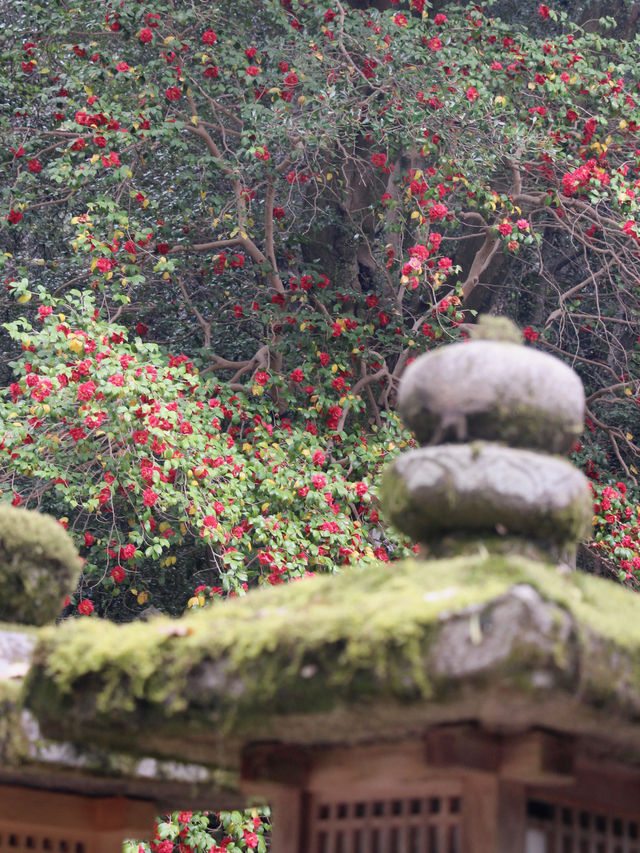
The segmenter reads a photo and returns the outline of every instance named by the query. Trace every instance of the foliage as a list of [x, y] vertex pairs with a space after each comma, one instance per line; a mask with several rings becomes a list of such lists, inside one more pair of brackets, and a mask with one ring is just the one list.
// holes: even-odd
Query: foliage
[[[70, 602], [82, 615], [94, 610], [123, 620], [148, 603], [178, 615], [187, 606], [189, 573], [185, 575], [185, 562], [202, 582], [189, 605], [203, 605], [205, 596], [238, 593], [255, 581], [275, 584], [320, 569], [328, 570], [366, 555], [384, 558], [405, 552], [399, 543], [370, 547], [377, 516], [367, 484], [387, 454], [391, 435], [404, 445], [399, 427], [389, 418], [383, 442], [355, 427], [341, 436], [325, 427], [321, 440], [316, 429], [327, 402], [319, 387], [305, 428], [294, 429], [287, 417], [275, 421], [263, 395], [247, 397], [214, 380], [203, 379], [187, 356], [165, 357], [156, 345], [128, 335], [126, 328], [99, 320], [92, 296], [71, 295], [71, 314], [52, 313], [50, 306], [42, 307], [38, 329], [23, 319], [8, 326], [26, 352], [14, 366], [19, 381], [10, 385], [11, 401], [3, 447], [10, 456], [13, 503], [22, 502], [18, 484], [28, 482], [45, 507], [51, 500], [66, 513], [62, 520], [83, 547], [85, 558], [83, 585]], [[319, 362], [306, 370], [320, 384], [332, 371]], [[278, 383], [281, 398], [292, 396], [284, 383]], [[254, 391], [264, 389], [258, 372]], [[264, 371], [265, 383], [278, 381]]]
[[124, 847], [124, 853], [188, 853], [247, 853], [254, 851], [261, 853], [266, 853], [269, 822], [269, 809], [253, 809], [215, 814], [204, 812], [180, 811], [157, 819], [154, 836], [150, 843], [127, 842]]
[[[3, 448], [14, 456], [2, 497], [52, 508], [87, 545], [85, 584], [74, 601], [124, 619], [149, 601], [170, 610], [178, 589], [202, 579], [195, 605], [212, 590], [235, 591], [253, 580], [297, 576], [313, 562], [325, 567], [383, 544], [374, 506], [353, 490], [370, 486], [381, 457], [401, 439], [392, 412], [399, 375], [416, 352], [460, 335], [476, 310], [492, 306], [519, 319], [529, 340], [572, 361], [585, 381], [597, 452], [609, 454], [610, 477], [635, 482], [639, 233], [636, 220], [640, 156], [634, 46], [581, 30], [542, 4], [535, 29], [549, 36], [518, 31], [473, 5], [431, 15], [421, 0], [387, 10], [269, 0], [247, 11], [240, 5], [121, 3], [35, 6], [14, 0], [2, 32], [4, 157], [0, 243], [6, 279], [5, 305], [11, 337], [24, 346], [3, 420], [13, 419]], [[323, 506], [318, 489], [303, 499], [309, 468], [301, 463], [314, 458], [327, 483], [331, 530], [315, 530], [307, 517]], [[123, 574], [135, 595], [114, 607]], [[402, 544], [387, 538], [385, 554], [399, 555]], [[33, 294], [39, 296], [38, 316], [30, 311]]]

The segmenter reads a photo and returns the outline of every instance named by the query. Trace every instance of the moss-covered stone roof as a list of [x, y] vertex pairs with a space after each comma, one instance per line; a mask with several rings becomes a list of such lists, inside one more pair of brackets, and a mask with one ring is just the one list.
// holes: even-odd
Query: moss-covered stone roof
[[161, 619], [123, 626], [85, 618], [42, 630], [25, 689], [26, 700], [48, 736], [217, 766], [235, 766], [243, 742], [271, 739], [310, 744], [354, 742], [405, 736], [430, 724], [474, 718], [490, 728], [505, 730], [544, 725], [570, 732], [605, 735], [628, 756], [640, 756], [640, 605], [637, 596], [609, 582], [515, 555], [491, 553], [479, 545], [473, 553], [450, 559], [370, 565], [329, 577], [317, 577], [252, 593], [176, 620]]
[[45, 738], [34, 715], [24, 707], [24, 681], [38, 636], [34, 627], [0, 623], [0, 785], [11, 784], [59, 789], [97, 795], [125, 795], [157, 802], [159, 812], [169, 803], [183, 807], [237, 808], [243, 801], [239, 792], [239, 778], [236, 772], [201, 764], [158, 760], [137, 751], [133, 753], [119, 751], [117, 745], [98, 747], [82, 738], [76, 738], [74, 742]]

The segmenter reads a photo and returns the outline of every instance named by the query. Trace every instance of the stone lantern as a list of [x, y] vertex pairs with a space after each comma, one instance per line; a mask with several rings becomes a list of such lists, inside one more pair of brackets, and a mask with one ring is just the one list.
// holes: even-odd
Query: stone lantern
[[[450, 346], [418, 359], [407, 372], [400, 395], [400, 411], [422, 445], [398, 457], [384, 477], [383, 500], [392, 523], [422, 544], [418, 557], [392, 565], [376, 563], [253, 593], [182, 618], [119, 626], [86, 619], [40, 630], [14, 707], [36, 722], [46, 743], [126, 753], [159, 762], [189, 762], [208, 771], [209, 809], [221, 808], [233, 787], [248, 801], [269, 802], [273, 808], [272, 853], [640, 853], [640, 605], [634, 592], [571, 570], [576, 541], [587, 530], [592, 501], [586, 481], [563, 457], [581, 430], [583, 395], [578, 378], [560, 362], [505, 339], [504, 329], [487, 326], [482, 339]], [[41, 762], [29, 782], [29, 759], [10, 759], [0, 769], [0, 779], [19, 778], [23, 788], [52, 788]], [[193, 792], [187, 780], [164, 797], [177, 810]], [[127, 802], [144, 795], [129, 781], [121, 789]], [[101, 777], [94, 767], [84, 777]]]

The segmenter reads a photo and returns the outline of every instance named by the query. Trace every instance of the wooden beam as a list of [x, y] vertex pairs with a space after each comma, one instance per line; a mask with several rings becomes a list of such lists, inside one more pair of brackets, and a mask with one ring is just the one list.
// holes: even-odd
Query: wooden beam
[[23, 825], [28, 829], [55, 832], [71, 828], [76, 833], [114, 831], [122, 837], [145, 837], [151, 834], [156, 807], [153, 801], [133, 800], [123, 797], [86, 797], [76, 794], [70, 794], [23, 787], [1, 785], [0, 790], [0, 825], [10, 823], [17, 827]]
[[574, 765], [575, 743], [573, 737], [537, 730], [515, 735], [489, 733], [473, 725], [454, 725], [436, 727], [427, 731], [424, 736], [426, 764], [434, 768], [454, 770], [474, 770], [496, 774], [503, 779], [533, 784], [562, 785], [571, 784], [574, 778]]

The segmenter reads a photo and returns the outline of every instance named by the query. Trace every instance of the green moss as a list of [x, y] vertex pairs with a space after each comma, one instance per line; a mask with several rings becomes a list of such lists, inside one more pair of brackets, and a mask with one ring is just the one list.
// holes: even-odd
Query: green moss
[[515, 644], [513, 654], [486, 673], [463, 680], [434, 671], [433, 651], [453, 616], [470, 610], [489, 613], [516, 584], [536, 588], [558, 625], [566, 618], [576, 622], [569, 639], [551, 629], [551, 665], [559, 671], [558, 680], [594, 704], [618, 700], [621, 672], [630, 696], [640, 700], [640, 626], [635, 595], [607, 581], [578, 574], [561, 576], [555, 567], [512, 554], [489, 554], [484, 545], [477, 545], [475, 554], [426, 562], [412, 559], [396, 565], [373, 564], [331, 577], [317, 577], [274, 589], [256, 591], [243, 599], [220, 603], [177, 621], [159, 619], [147, 624], [120, 626], [89, 619], [43, 629], [25, 695], [49, 735], [90, 739], [123, 749], [181, 755], [207, 742], [219, 752], [235, 740], [270, 732], [269, 720], [288, 716], [334, 714], [347, 707], [376, 708], [434, 703], [446, 704], [470, 683], [493, 685], [504, 681], [517, 690], [535, 690], [531, 674], [549, 653], [534, 643]]
[[40, 625], [50, 622], [59, 614], [63, 600], [74, 588], [80, 569], [80, 562], [73, 542], [64, 529], [50, 516], [14, 507], [5, 503], [0, 503], [0, 620]]

